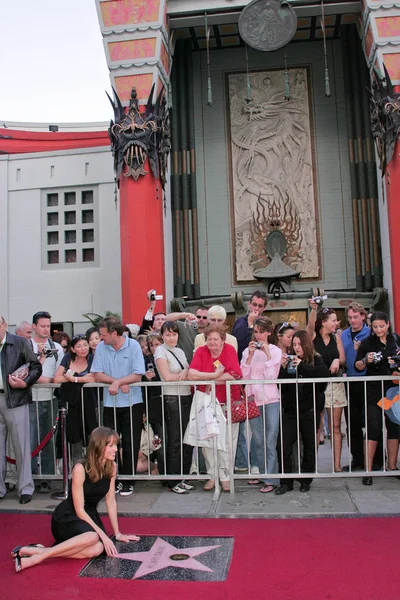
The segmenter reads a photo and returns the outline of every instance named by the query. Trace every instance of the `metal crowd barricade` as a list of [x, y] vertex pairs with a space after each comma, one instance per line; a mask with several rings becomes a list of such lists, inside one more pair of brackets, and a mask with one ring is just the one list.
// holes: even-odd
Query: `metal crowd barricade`
[[[241, 385], [258, 384], [262, 385], [277, 384], [281, 395], [283, 385], [296, 385], [296, 410], [297, 446], [293, 454], [298, 469], [294, 472], [286, 472], [280, 467], [277, 473], [268, 473], [266, 435], [264, 430], [262, 452], [264, 457], [265, 471], [255, 476], [250, 472], [250, 448], [251, 426], [249, 421], [245, 421], [249, 470], [241, 474], [235, 473], [236, 436], [237, 426], [231, 420], [231, 386], [238, 383], [234, 380], [226, 382], [227, 392], [226, 419], [230, 490], [233, 494], [235, 490], [235, 481], [253, 478], [262, 479], [271, 478], [283, 480], [311, 478], [316, 479], [373, 476], [400, 476], [400, 470], [388, 471], [385, 460], [386, 433], [384, 411], [382, 406], [382, 430], [383, 448], [381, 457], [383, 466], [381, 471], [358, 470], [354, 472], [351, 467], [351, 420], [352, 402], [350, 384], [354, 383], [363, 384], [364, 419], [368, 411], [367, 388], [369, 383], [379, 381], [381, 388], [381, 397], [384, 397], [385, 382], [394, 380], [391, 376], [381, 377], [343, 377], [320, 379], [241, 380]], [[311, 384], [313, 388], [313, 417], [317, 433], [318, 425], [316, 383], [343, 383], [346, 387], [348, 403], [347, 437], [348, 443], [347, 452], [342, 452], [342, 464], [350, 464], [349, 472], [334, 472], [334, 453], [333, 444], [330, 451], [331, 469], [325, 467], [318, 459], [318, 442], [315, 438], [315, 467], [313, 472], [301, 472], [301, 440], [300, 429], [299, 384]], [[41, 384], [33, 386], [33, 402], [30, 406], [31, 424], [31, 442], [33, 453], [33, 478], [38, 481], [62, 481], [62, 490], [53, 495], [57, 498], [67, 498], [70, 467], [74, 463], [73, 449], [67, 441], [68, 406], [59, 410], [57, 399], [40, 399], [44, 390], [50, 391], [61, 386], [57, 384]], [[140, 472], [134, 468], [131, 474], [118, 475], [119, 480], [154, 480], [164, 482], [214, 479], [216, 494], [220, 492], [218, 468], [218, 435], [210, 436], [213, 452], [215, 473], [200, 473], [201, 450], [204, 440], [198, 438], [199, 424], [195, 423], [195, 442], [193, 446], [193, 459], [197, 466], [195, 473], [184, 473], [183, 458], [184, 431], [182, 427], [181, 401], [179, 405], [180, 472], [174, 474], [156, 473], [150, 459], [154, 447], [149, 428], [143, 438], [144, 448], [147, 464]], [[160, 432], [161, 448], [160, 460], [165, 467], [168, 461], [167, 452], [167, 423], [164, 398], [169, 387], [191, 386], [194, 393], [200, 387], [207, 386], [215, 414], [217, 401], [215, 381], [185, 382], [141, 382], [130, 385], [129, 397], [131, 401], [133, 388], [141, 388], [145, 413], [149, 416], [150, 388], [159, 387], [162, 419]], [[95, 398], [97, 421], [100, 426], [103, 422], [103, 389], [108, 385], [95, 383], [82, 385], [81, 397], [83, 449], [88, 445], [85, 431], [85, 389], [95, 388]], [[283, 415], [280, 409], [278, 450], [283, 458]], [[368, 422], [365, 418], [364, 429], [364, 438], [368, 440]], [[58, 418], [58, 451], [54, 429]], [[133, 439], [132, 410], [130, 412], [130, 434]], [[131, 461], [135, 465], [133, 443], [131, 445]], [[116, 427], [117, 408], [114, 403], [114, 423]], [[15, 479], [15, 473], [7, 472], [8, 479]], [[369, 448], [366, 444], [366, 463], [369, 458]], [[334, 407], [328, 409], [333, 417]], [[193, 411], [196, 416], [195, 404], [192, 404]], [[197, 402], [195, 393], [193, 402]]]
[[[282, 405], [280, 411], [279, 426], [278, 449], [280, 453], [280, 469], [277, 473], [264, 471], [255, 475], [251, 473], [250, 449], [251, 427], [249, 420], [244, 421], [246, 430], [247, 446], [248, 470], [240, 474], [235, 472], [235, 454], [236, 450], [232, 444], [231, 391], [231, 387], [238, 384], [236, 380], [226, 381], [227, 391], [227, 415], [230, 444], [229, 445], [230, 469], [230, 490], [233, 495], [235, 489], [235, 480], [264, 479], [300, 479], [311, 478], [315, 479], [338, 478], [358, 478], [368, 476], [380, 477], [385, 476], [400, 476], [400, 470], [388, 470], [386, 466], [386, 439], [385, 412], [383, 404], [381, 408], [382, 414], [382, 470], [376, 470], [352, 470], [351, 433], [351, 402], [350, 383], [363, 383], [364, 388], [363, 397], [364, 421], [362, 429], [365, 447], [365, 459], [368, 466], [369, 448], [365, 441], [369, 441], [367, 413], [368, 415], [367, 387], [369, 383], [379, 381], [381, 388], [380, 399], [385, 396], [385, 382], [392, 382], [391, 387], [399, 387], [399, 382], [395, 383], [396, 377], [390, 376], [368, 377], [346, 377], [325, 378], [311, 379], [303, 378], [268, 380], [241, 380], [240, 383], [244, 386], [251, 384], [267, 385], [278, 384], [281, 399], [282, 397], [282, 385], [296, 385], [296, 411], [297, 445], [295, 452], [298, 467], [297, 471], [286, 472], [282, 469], [283, 455], [283, 446]], [[345, 387], [348, 401], [347, 438], [347, 453], [341, 453], [342, 464], [346, 463], [350, 466], [348, 471], [334, 471], [334, 452], [333, 435], [331, 430], [331, 448], [330, 455], [333, 469], [324, 472], [319, 468], [318, 459], [318, 451], [319, 445], [317, 437], [318, 425], [316, 387], [316, 383], [343, 383]], [[301, 472], [301, 445], [299, 399], [298, 392], [300, 384], [313, 384], [313, 417], [315, 425], [315, 470], [311, 472]], [[267, 457], [266, 438], [264, 434], [264, 445], [263, 452], [265, 463], [267, 465]], [[331, 423], [333, 423], [334, 406], [332, 401], [330, 408], [323, 408], [331, 413]]]

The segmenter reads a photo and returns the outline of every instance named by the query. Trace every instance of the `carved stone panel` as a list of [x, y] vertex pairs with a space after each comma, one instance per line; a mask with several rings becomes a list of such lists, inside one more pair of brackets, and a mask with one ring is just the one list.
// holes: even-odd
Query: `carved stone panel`
[[247, 104], [246, 73], [228, 74], [229, 107], [230, 117], [231, 174], [235, 243], [236, 281], [254, 281], [254, 271], [266, 267], [270, 261], [266, 249], [266, 240], [269, 233], [277, 229], [284, 234], [287, 246], [283, 261], [301, 273], [300, 278], [319, 278], [319, 262], [311, 123], [307, 68], [294, 68], [289, 70], [290, 100], [284, 100], [284, 70], [276, 70], [252, 72], [250, 76], [253, 101]]

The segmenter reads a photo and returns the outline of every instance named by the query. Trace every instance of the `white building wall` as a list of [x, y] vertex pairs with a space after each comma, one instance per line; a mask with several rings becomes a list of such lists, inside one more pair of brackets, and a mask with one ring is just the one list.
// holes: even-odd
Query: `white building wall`
[[[0, 313], [4, 312], [8, 322], [12, 325], [23, 319], [29, 320], [36, 310], [49, 310], [55, 322], [72, 322], [76, 325], [85, 321], [81, 314], [88, 312], [103, 314], [107, 310], [121, 312], [120, 238], [119, 211], [114, 201], [114, 177], [109, 147], [33, 154], [0, 156], [0, 276], [2, 282], [0, 286]], [[97, 223], [99, 239], [99, 265], [67, 268], [42, 268], [42, 231], [41, 190], [80, 186], [97, 187], [98, 201]]]

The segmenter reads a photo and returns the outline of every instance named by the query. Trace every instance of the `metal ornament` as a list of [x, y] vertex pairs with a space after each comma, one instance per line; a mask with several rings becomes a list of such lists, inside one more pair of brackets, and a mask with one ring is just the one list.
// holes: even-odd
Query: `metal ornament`
[[248, 57], [247, 46], [245, 48], [246, 68], [246, 89], [247, 93], [246, 96], [246, 102], [249, 103], [253, 100], [252, 96], [251, 83], [249, 69]]
[[285, 89], [284, 90], [284, 96], [285, 100], [290, 100], [290, 86], [289, 75], [287, 67], [287, 59], [286, 54], [285, 52], [284, 61], [285, 65], [284, 78]]
[[212, 90], [211, 78], [210, 55], [210, 46], [209, 48], [210, 40], [210, 29], [208, 26], [207, 11], [205, 14], [205, 27], [206, 41], [207, 63], [207, 103], [210, 107], [212, 104]]
[[325, 86], [325, 95], [328, 99], [331, 95], [330, 88], [329, 72], [328, 69], [327, 54], [326, 35], [325, 24], [324, 7], [323, 0], [321, 0], [321, 18], [320, 22], [323, 35], [324, 55], [325, 77], [324, 76]]
[[293, 8], [284, 0], [254, 0], [243, 9], [240, 15], [238, 25], [240, 34], [245, 43], [256, 50], [263, 51], [274, 51], [288, 44], [295, 34], [297, 27], [297, 16]]

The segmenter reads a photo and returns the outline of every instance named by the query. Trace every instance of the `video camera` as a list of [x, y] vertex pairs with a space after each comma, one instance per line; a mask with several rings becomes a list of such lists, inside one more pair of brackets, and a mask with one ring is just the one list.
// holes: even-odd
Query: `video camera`
[[148, 291], [147, 296], [150, 301], [162, 300], [163, 298], [163, 296], [161, 295], [157, 295], [157, 293], [155, 289], [153, 289]]
[[322, 295], [324, 296], [314, 296], [310, 299], [313, 301], [317, 304], [320, 305], [322, 305], [324, 301], [328, 299], [328, 296], [326, 295]]

